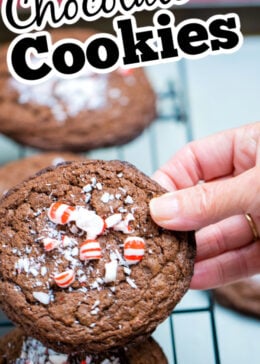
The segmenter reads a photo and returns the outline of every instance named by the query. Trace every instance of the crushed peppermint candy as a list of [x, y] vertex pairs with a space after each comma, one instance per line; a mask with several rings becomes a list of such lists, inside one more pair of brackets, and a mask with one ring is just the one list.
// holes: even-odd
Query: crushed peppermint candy
[[127, 192], [127, 190], [121, 187], [118, 188], [125, 196]]
[[82, 208], [78, 210], [78, 212], [76, 222], [77, 227], [86, 232], [87, 234], [88, 239], [94, 239], [103, 232], [105, 228], [105, 224], [104, 220], [93, 211], [88, 210], [83, 208]]
[[[62, 238], [62, 245], [64, 248], [68, 247], [72, 247], [76, 245], [77, 244], [76, 240], [71, 238], [66, 235], [63, 235]], [[75, 233], [79, 232], [76, 229]]]
[[96, 183], [96, 187], [98, 190], [102, 190], [102, 188], [103, 188], [101, 183], [99, 182]]
[[40, 272], [41, 276], [45, 276], [47, 273], [47, 267], [46, 266], [42, 266], [40, 270]]
[[122, 219], [122, 214], [120, 213], [115, 214], [111, 215], [105, 219], [105, 223], [107, 228], [109, 228], [113, 227], [119, 223]]
[[96, 177], [92, 177], [91, 180], [92, 185], [95, 189], [97, 182], [97, 181]]
[[33, 338], [29, 337], [24, 341], [22, 346], [20, 356], [12, 363], [17, 364], [25, 363], [28, 364], [41, 364], [45, 363], [52, 364], [63, 364], [68, 362], [68, 355], [64, 354], [58, 353], [46, 347], [40, 342]]
[[130, 275], [131, 273], [131, 269], [128, 267], [124, 267], [124, 270], [125, 274]]
[[39, 272], [36, 268], [32, 267], [29, 269], [29, 272], [35, 277], [37, 277], [39, 274]]
[[44, 247], [46, 251], [51, 251], [56, 248], [60, 245], [60, 241], [56, 240], [58, 239], [54, 239], [52, 238], [47, 237], [43, 239], [43, 241]]
[[125, 208], [121, 206], [118, 208], [118, 211], [121, 213], [127, 213], [128, 210]]
[[124, 257], [127, 263], [130, 264], [135, 264], [141, 261], [144, 255], [145, 249], [145, 242], [143, 238], [133, 236], [125, 239], [124, 244]]
[[[100, 244], [103, 234], [107, 234], [109, 230], [121, 232], [126, 235], [133, 234], [134, 230], [131, 222], [135, 220], [135, 212], [137, 208], [134, 204], [134, 200], [123, 187], [118, 187], [118, 192], [113, 194], [105, 190], [104, 185], [99, 182], [96, 177], [92, 177], [82, 188], [82, 203], [90, 201], [94, 191], [101, 191], [100, 200], [107, 204], [115, 199], [115, 214], [112, 203], [108, 206], [111, 213], [101, 217], [93, 209], [91, 205], [86, 206], [75, 206], [59, 201], [53, 202], [49, 207], [37, 212], [36, 218], [44, 213], [48, 218], [40, 236], [33, 239], [38, 243], [35, 249], [39, 251], [39, 256], [29, 257], [33, 247], [28, 245], [22, 251], [12, 247], [12, 251], [18, 258], [15, 263], [15, 274], [25, 273], [35, 279], [31, 286], [50, 290], [54, 282], [59, 287], [72, 292], [76, 290], [86, 293], [91, 289], [102, 290], [104, 285], [109, 284], [110, 292], [115, 292], [116, 287], [108, 283], [116, 282], [119, 265], [123, 267], [122, 271], [125, 275], [126, 280], [131, 287], [136, 289], [137, 285], [131, 278], [132, 271], [128, 265], [140, 263], [145, 253], [145, 243], [143, 238], [136, 236], [129, 236], [118, 243], [118, 250], [108, 242]], [[55, 297], [43, 292], [35, 292], [33, 297], [43, 304], [47, 304]], [[93, 267], [100, 262], [91, 263], [92, 260], [99, 260], [103, 265], [105, 272], [99, 277], [99, 270]], [[92, 307], [91, 315], [97, 315], [99, 307]], [[47, 263], [52, 256], [53, 266], [47, 268]], [[105, 251], [109, 252], [110, 261], [106, 261]], [[44, 278], [43, 282], [36, 279], [39, 276]], [[94, 269], [97, 276], [94, 279], [92, 273]], [[119, 172], [118, 178], [124, 175]], [[75, 280], [79, 283], [74, 285]]]
[[57, 285], [62, 288], [66, 288], [68, 287], [74, 282], [75, 278], [75, 272], [72, 270], [67, 270], [67, 271], [57, 274], [54, 277], [54, 279]]
[[89, 193], [88, 192], [85, 196], [85, 203], [88, 204], [90, 202], [91, 198], [91, 194]]
[[42, 292], [33, 292], [33, 296], [36, 300], [45, 305], [48, 305], [50, 303], [51, 299], [50, 295], [48, 293]]
[[97, 306], [96, 308], [92, 309], [90, 312], [91, 315], [97, 315], [100, 310]]
[[131, 279], [128, 275], [126, 278], [127, 283], [132, 287], [132, 288], [137, 289], [137, 287], [133, 279]]
[[100, 300], [96, 300], [93, 305], [92, 308], [93, 309], [95, 309], [98, 305], [99, 307], [100, 301]]
[[106, 204], [107, 203], [110, 201], [114, 200], [114, 195], [107, 192], [105, 192], [101, 197], [101, 199], [100, 199], [102, 202]]
[[106, 104], [107, 75], [103, 74], [97, 74], [87, 70], [84, 74], [74, 79], [64, 79], [54, 76], [43, 83], [36, 85], [29, 85], [20, 83], [14, 79], [10, 79], [9, 83], [11, 87], [19, 93], [18, 101], [22, 104], [29, 103], [33, 103], [49, 107], [58, 122], [64, 122], [69, 117], [76, 117], [81, 111], [91, 109], [89, 110], [103, 108]]
[[132, 197], [129, 195], [125, 198], [124, 202], [127, 204], [133, 204], [133, 202], [134, 202]]
[[29, 259], [27, 257], [23, 257], [19, 259], [18, 260], [15, 264], [15, 268], [18, 272], [19, 273], [23, 272], [23, 271], [27, 273], [29, 272], [29, 268], [30, 264]]
[[100, 243], [96, 240], [92, 239], [88, 239], [82, 243], [80, 249], [80, 260], [84, 261], [85, 260], [93, 260], [100, 259], [102, 255], [101, 254], [101, 248]]
[[108, 359], [104, 359], [100, 364], [120, 364], [120, 359], [113, 356], [112, 357]]
[[[30, 364], [64, 364], [70, 362], [71, 360], [70, 356], [66, 354], [58, 353], [53, 350], [46, 347], [40, 342], [34, 338], [28, 337], [23, 342], [20, 355], [14, 362], [14, 364], [19, 364], [23, 363]], [[120, 359], [114, 355], [108, 354], [108, 357], [100, 362], [100, 364], [120, 364]], [[96, 361], [94, 355], [89, 355], [84, 356], [84, 360], [81, 361], [81, 363], [90, 364], [94, 364]], [[89, 324], [89, 327], [94, 328], [96, 325], [96, 323]]]
[[71, 221], [75, 220], [75, 216], [76, 208], [60, 202], [54, 202], [50, 207], [48, 211], [48, 216], [51, 221], [57, 224], [66, 224]]
[[86, 193], [93, 191], [92, 190], [92, 185], [90, 184], [87, 185], [83, 187], [83, 192]]
[[128, 213], [125, 217], [124, 220], [122, 220], [117, 224], [113, 226], [113, 229], [116, 231], [120, 231], [124, 233], [125, 234], [129, 234], [133, 232], [130, 227], [129, 224], [131, 221], [134, 221], [134, 217], [132, 213]]
[[117, 248], [115, 251], [115, 254], [120, 264], [120, 265], [124, 266], [126, 265], [126, 261], [124, 260], [122, 256], [118, 250]]
[[113, 260], [105, 264], [105, 274], [104, 281], [107, 283], [111, 282], [115, 282], [116, 281], [117, 273], [118, 264], [117, 260]]

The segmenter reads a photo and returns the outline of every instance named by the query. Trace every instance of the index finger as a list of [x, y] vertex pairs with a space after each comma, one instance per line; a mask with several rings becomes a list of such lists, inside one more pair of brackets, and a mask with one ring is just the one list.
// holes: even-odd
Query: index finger
[[260, 136], [260, 123], [255, 123], [239, 128], [227, 130], [197, 141], [190, 142], [178, 152], [152, 176], [152, 177], [169, 190], [175, 190], [190, 187], [195, 185], [201, 180], [208, 181], [240, 173], [244, 170], [251, 168], [255, 165], [257, 142], [253, 148], [251, 145], [251, 139], [258, 140]]

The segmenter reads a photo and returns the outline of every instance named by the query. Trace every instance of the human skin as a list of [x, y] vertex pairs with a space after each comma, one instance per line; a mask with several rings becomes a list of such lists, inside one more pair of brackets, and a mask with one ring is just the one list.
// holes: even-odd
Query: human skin
[[193, 278], [191, 284], [191, 289], [208, 289], [227, 284], [260, 272], [260, 239], [255, 240], [251, 227], [245, 217], [245, 213], [250, 213], [256, 225], [259, 235], [260, 231], [260, 122], [224, 131], [200, 140], [194, 141], [188, 144], [175, 155], [154, 174], [153, 178], [170, 192], [158, 198], [151, 200], [150, 207], [152, 217], [157, 224], [167, 229], [180, 230], [196, 230], [197, 250], [197, 255]]

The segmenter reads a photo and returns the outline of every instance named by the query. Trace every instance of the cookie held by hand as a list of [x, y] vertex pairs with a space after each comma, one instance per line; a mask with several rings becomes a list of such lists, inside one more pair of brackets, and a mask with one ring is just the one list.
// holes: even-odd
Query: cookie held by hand
[[81, 162], [74, 162], [47, 169], [11, 190], [0, 202], [0, 299], [2, 308], [13, 321], [23, 327], [25, 332], [57, 351], [67, 353], [78, 351], [98, 352], [123, 346], [147, 336], [168, 316], [187, 290], [192, 276], [195, 252], [194, 234], [190, 232], [178, 232], [165, 230], [156, 225], [152, 220], [149, 211], [149, 203], [151, 199], [165, 192], [158, 184], [126, 162], [90, 160]]

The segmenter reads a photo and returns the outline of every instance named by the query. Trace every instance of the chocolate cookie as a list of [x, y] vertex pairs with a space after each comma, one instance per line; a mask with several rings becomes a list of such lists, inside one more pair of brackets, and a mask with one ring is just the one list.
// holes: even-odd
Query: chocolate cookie
[[25, 332], [57, 351], [66, 353], [78, 351], [99, 352], [125, 345], [132, 341], [136, 342], [151, 333], [171, 312], [187, 290], [192, 276], [195, 251], [194, 233], [190, 232], [175, 232], [162, 229], [152, 221], [149, 211], [149, 200], [165, 192], [158, 184], [143, 174], [130, 164], [118, 161], [90, 161], [74, 162], [48, 169], [8, 192], [0, 202], [0, 302], [3, 309], [12, 321], [22, 326]]
[[[156, 111], [156, 97], [143, 70], [139, 68], [128, 70], [121, 69], [105, 74], [96, 74], [86, 68], [84, 75], [71, 79], [64, 79], [53, 76], [50, 80], [34, 86], [21, 83], [11, 78], [8, 72], [6, 64], [6, 57], [7, 45], [0, 50], [0, 68], [1, 72], [0, 85], [0, 131], [20, 143], [46, 150], [57, 150], [84, 151], [100, 147], [123, 144], [131, 140], [141, 133], [152, 121], [155, 117]], [[93, 34], [93, 31], [76, 28], [69, 28], [52, 32], [53, 42], [66, 38], [72, 38], [85, 42], [88, 37]]]
[[0, 166], [0, 196], [8, 191], [12, 187], [26, 179], [37, 172], [44, 168], [62, 163], [66, 161], [73, 161], [83, 159], [83, 157], [79, 155], [71, 153], [64, 153], [66, 152], [59, 153], [49, 152], [31, 156], [21, 159], [10, 162]]
[[260, 318], [260, 275], [257, 275], [250, 278], [244, 279], [238, 282], [221, 287], [213, 290], [213, 295], [218, 303], [226, 307], [248, 315]]
[[114, 352], [109, 353], [91, 354], [83, 353], [69, 354], [61, 354], [45, 347], [42, 343], [37, 340], [27, 336], [19, 329], [15, 329], [0, 339], [0, 364], [24, 364], [28, 363], [33, 364], [167, 364], [168, 362], [162, 350], [155, 340], [151, 337], [138, 345], [124, 347]]

